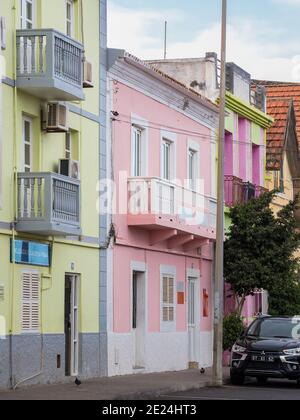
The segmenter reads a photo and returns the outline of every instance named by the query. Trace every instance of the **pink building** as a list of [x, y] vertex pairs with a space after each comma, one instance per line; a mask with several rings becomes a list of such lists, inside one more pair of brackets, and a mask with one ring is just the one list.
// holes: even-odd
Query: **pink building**
[[212, 365], [212, 344], [213, 338], [212, 309], [216, 212], [215, 181], [216, 146], [215, 142], [218, 119], [218, 108], [212, 102], [168, 76], [121, 50], [109, 50], [109, 104], [111, 135], [111, 146], [109, 164], [115, 185], [113, 199], [112, 224], [116, 242], [110, 251], [108, 272], [112, 274], [108, 292], [108, 375], [118, 375], [142, 372], [174, 371], [194, 367], [208, 367]]

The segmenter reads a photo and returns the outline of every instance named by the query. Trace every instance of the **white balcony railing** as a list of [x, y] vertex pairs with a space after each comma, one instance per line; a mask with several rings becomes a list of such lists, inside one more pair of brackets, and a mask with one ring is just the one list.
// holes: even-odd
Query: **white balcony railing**
[[152, 215], [172, 217], [173, 219], [177, 218], [179, 221], [184, 222], [188, 225], [211, 227], [216, 227], [216, 202], [215, 200], [189, 188], [158, 178], [132, 178], [128, 180], [128, 189], [129, 211], [129, 215]]

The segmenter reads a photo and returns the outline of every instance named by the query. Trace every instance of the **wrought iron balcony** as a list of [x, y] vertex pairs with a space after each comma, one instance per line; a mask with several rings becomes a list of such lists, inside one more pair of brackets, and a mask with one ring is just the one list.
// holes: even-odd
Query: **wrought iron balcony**
[[249, 182], [245, 182], [244, 181], [243, 186], [244, 202], [246, 202], [254, 198], [256, 198], [256, 186], [253, 184]]
[[264, 194], [269, 191], [267, 188], [260, 186], [256, 186], [256, 188], [255, 197], [258, 198], [260, 197]]
[[75, 236], [81, 234], [80, 215], [80, 181], [72, 178], [53, 173], [19, 173], [17, 177], [18, 205], [18, 213], [17, 217], [16, 230], [20, 232], [34, 233], [47, 236], [53, 235], [62, 236]]
[[243, 203], [244, 199], [244, 190], [243, 183], [242, 179], [239, 178], [234, 176], [225, 175], [224, 185], [225, 191], [225, 202], [226, 206], [230, 207]]
[[67, 101], [84, 100], [83, 85], [83, 45], [71, 38], [53, 29], [35, 30], [17, 30], [17, 87], [31, 94], [47, 101], [54, 100]]

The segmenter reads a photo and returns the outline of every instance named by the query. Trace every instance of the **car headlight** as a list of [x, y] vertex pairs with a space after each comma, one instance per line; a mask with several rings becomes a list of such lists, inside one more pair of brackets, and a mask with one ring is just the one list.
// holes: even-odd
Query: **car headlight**
[[234, 353], [238, 353], [242, 354], [246, 352], [247, 349], [245, 347], [235, 344], [232, 349], [233, 354]]
[[300, 348], [296, 348], [292, 349], [289, 349], [283, 350], [283, 353], [290, 356], [296, 356], [300, 355]]

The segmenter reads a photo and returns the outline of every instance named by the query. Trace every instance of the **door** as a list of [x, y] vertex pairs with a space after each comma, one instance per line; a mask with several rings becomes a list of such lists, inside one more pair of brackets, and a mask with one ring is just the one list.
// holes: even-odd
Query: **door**
[[76, 275], [66, 275], [65, 280], [65, 346], [66, 346], [65, 350], [66, 360], [65, 359], [66, 376], [77, 376], [79, 371], [79, 329], [78, 325], [79, 299], [79, 277]]
[[198, 303], [197, 296], [197, 279], [189, 277], [188, 282], [188, 325], [189, 347], [189, 360], [190, 364], [196, 363], [198, 358], [197, 343], [198, 342], [197, 337], [197, 332], [199, 328], [198, 324], [199, 322], [198, 306], [197, 301]]
[[134, 369], [141, 369], [145, 367], [145, 342], [146, 320], [146, 308], [145, 285], [145, 273], [139, 272], [133, 272], [132, 283], [132, 315], [133, 313], [132, 321], [134, 356]]

